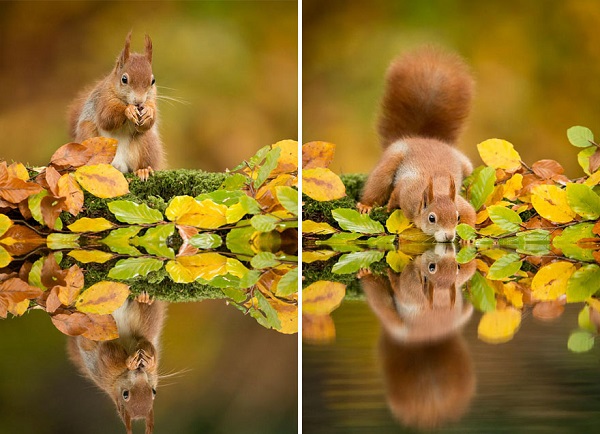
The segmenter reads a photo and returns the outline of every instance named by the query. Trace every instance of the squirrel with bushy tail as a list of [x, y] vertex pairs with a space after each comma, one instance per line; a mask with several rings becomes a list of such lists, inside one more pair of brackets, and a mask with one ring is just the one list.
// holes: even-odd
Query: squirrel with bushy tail
[[388, 211], [398, 208], [425, 233], [433, 236], [437, 242], [454, 241], [456, 228], [459, 223], [475, 224], [476, 216], [474, 208], [459, 194], [463, 179], [473, 171], [471, 161], [454, 146], [470, 110], [474, 87], [474, 81], [468, 67], [460, 57], [435, 47], [422, 47], [395, 60], [388, 69], [378, 125], [378, 134], [384, 151], [379, 162], [369, 176], [357, 207], [361, 213], [369, 213], [373, 206], [387, 206]]

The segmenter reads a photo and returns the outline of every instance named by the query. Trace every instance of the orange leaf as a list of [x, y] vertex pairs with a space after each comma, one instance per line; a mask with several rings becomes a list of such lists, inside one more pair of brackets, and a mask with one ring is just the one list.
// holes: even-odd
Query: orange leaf
[[544, 159], [536, 162], [532, 165], [532, 169], [535, 174], [539, 177], [543, 179], [549, 179], [556, 175], [560, 175], [564, 173], [564, 168], [557, 161], [548, 159]]
[[111, 340], [119, 337], [117, 325], [113, 316], [109, 314], [103, 315], [91, 314], [87, 314], [90, 324], [86, 331], [81, 335], [86, 338], [94, 341]]
[[75, 178], [83, 188], [95, 196], [101, 198], [114, 198], [125, 194], [129, 192], [128, 183], [122, 173], [112, 166], [108, 164], [99, 164], [97, 165], [81, 167], [75, 171]]
[[336, 332], [335, 325], [331, 316], [327, 314], [315, 315], [305, 315], [302, 316], [302, 337], [303, 341], [315, 344], [326, 344], [335, 341]]
[[51, 193], [56, 196], [58, 195], [58, 181], [62, 175], [58, 172], [54, 167], [50, 166], [46, 168], [45, 175], [45, 180]]
[[80, 312], [73, 312], [65, 311], [68, 313], [60, 313], [51, 315], [51, 321], [59, 331], [69, 336], [76, 336], [81, 335], [86, 332], [91, 325], [91, 322], [88, 316]]
[[65, 210], [74, 216], [77, 216], [83, 207], [84, 196], [83, 192], [72, 175], [70, 174], [65, 174], [58, 180], [58, 196], [65, 198]]
[[13, 256], [20, 256], [29, 253], [38, 247], [45, 244], [45, 240], [38, 235], [35, 231], [27, 227], [18, 225], [13, 225], [8, 229], [0, 239], [0, 244]]
[[53, 288], [52, 288], [48, 295], [46, 299], [46, 311], [49, 313], [54, 313], [62, 304], [58, 296], [58, 293], [60, 288], [61, 287], [57, 286]]
[[17, 204], [30, 196], [39, 192], [43, 189], [41, 186], [35, 183], [25, 181], [9, 174], [6, 162], [0, 162], [0, 198], [12, 204]]
[[36, 298], [42, 294], [42, 291], [38, 288], [32, 286], [19, 278], [13, 277], [0, 282], [0, 317], [6, 318], [8, 304], [16, 304], [22, 302], [23, 300]]
[[302, 168], [305, 169], [319, 168], [317, 167], [325, 168], [329, 167], [333, 159], [335, 152], [335, 145], [330, 143], [320, 141], [308, 142], [302, 146]]
[[89, 160], [91, 156], [87, 147], [78, 143], [69, 143], [60, 147], [52, 156], [50, 161], [52, 165], [61, 169], [65, 169], [71, 167], [76, 168], [85, 165]]
[[54, 229], [57, 219], [65, 207], [65, 199], [49, 195], [42, 198], [40, 205], [42, 215], [45, 223], [50, 229]]
[[69, 306], [74, 303], [84, 285], [84, 276], [82, 270], [76, 265], [74, 265], [68, 269], [64, 277], [65, 285], [58, 288], [58, 297], [61, 303], [66, 306]]
[[93, 137], [82, 142], [82, 145], [86, 147], [91, 157], [85, 165], [111, 164], [116, 154], [118, 141], [112, 138], [100, 137]]

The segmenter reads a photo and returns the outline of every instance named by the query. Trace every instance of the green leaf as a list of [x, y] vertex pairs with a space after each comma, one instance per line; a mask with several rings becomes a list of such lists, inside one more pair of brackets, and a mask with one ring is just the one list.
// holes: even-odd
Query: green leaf
[[12, 225], [12, 221], [6, 215], [2, 214], [0, 214], [0, 236], [2, 236]]
[[460, 250], [456, 256], [456, 262], [459, 264], [463, 264], [467, 263], [476, 258], [477, 254], [477, 250], [476, 247], [472, 246], [465, 246]]
[[578, 246], [577, 244], [580, 239], [587, 238], [592, 238], [596, 235], [593, 232], [594, 223], [585, 222], [568, 227], [563, 230], [562, 234], [556, 237], [552, 240], [552, 244], [557, 248], [561, 250], [564, 256], [582, 261], [592, 262], [594, 259], [591, 249], [584, 249]]
[[510, 253], [500, 258], [494, 262], [491, 266], [487, 275], [488, 280], [500, 280], [513, 275], [521, 269], [522, 263], [520, 259], [520, 255], [515, 253]]
[[277, 223], [279, 223], [280, 219], [274, 216], [268, 215], [256, 215], [251, 218], [250, 222], [252, 226], [258, 231], [263, 232], [269, 232], [275, 230]]
[[366, 214], [360, 214], [357, 210], [339, 208], [332, 211], [332, 217], [337, 221], [341, 228], [345, 230], [367, 234], [377, 234], [385, 232], [383, 226], [378, 222], [373, 220]]
[[[262, 272], [258, 270], [249, 270], [242, 278], [241, 276], [240, 282], [239, 284], [240, 288], [248, 288], [253, 286], [257, 283], [260, 278], [262, 274]], [[241, 301], [243, 301], [247, 298], [245, 294], [244, 297]]]
[[583, 330], [578, 330], [571, 333], [569, 337], [567, 345], [569, 350], [573, 352], [578, 353], [586, 352], [592, 349], [594, 345], [594, 336], [590, 332]]
[[77, 234], [72, 234], [50, 233], [46, 239], [47, 247], [52, 250], [71, 249], [76, 249], [80, 247], [78, 241], [81, 235]]
[[167, 242], [168, 238], [175, 232], [175, 226], [172, 222], [171, 224], [160, 225], [148, 229], [144, 235], [133, 240], [132, 239], [132, 244], [135, 240], [135, 245], [143, 247], [147, 252], [148, 254], [174, 259], [175, 254], [172, 248], [168, 247]]
[[470, 289], [471, 301], [476, 309], [482, 312], [490, 312], [495, 310], [496, 302], [494, 290], [489, 281], [478, 272], [475, 272], [470, 282]]
[[593, 134], [591, 130], [585, 127], [579, 126], [573, 126], [567, 130], [567, 136], [570, 143], [574, 146], [584, 148], [593, 145], [594, 138]]
[[255, 189], [259, 188], [265, 181], [273, 170], [277, 167], [278, 161], [279, 156], [282, 148], [276, 147], [267, 152], [263, 165], [259, 169], [256, 177], [254, 181], [253, 185]]
[[396, 235], [389, 235], [385, 236], [382, 236], [369, 238], [365, 241], [366, 245], [370, 246], [371, 247], [377, 247], [384, 248], [385, 246], [394, 247], [394, 242], [396, 238]]
[[132, 279], [138, 277], [145, 277], [151, 272], [160, 270], [163, 265], [163, 261], [159, 259], [146, 257], [142, 257], [140, 258], [130, 258], [119, 260], [113, 268], [109, 271], [108, 276], [110, 278], [122, 280]]
[[230, 175], [223, 183], [220, 188], [227, 190], [241, 190], [249, 181], [248, 177], [240, 173], [236, 173]]
[[215, 234], [205, 233], [201, 233], [194, 236], [189, 239], [189, 244], [196, 248], [203, 249], [213, 249], [218, 247], [222, 245], [222, 239], [219, 235]]
[[595, 293], [600, 289], [600, 267], [595, 264], [587, 264], [589, 265], [584, 265], [572, 274], [567, 283], [567, 302], [571, 303], [584, 301]]
[[567, 198], [570, 208], [586, 220], [597, 220], [600, 216], [600, 197], [592, 189], [592, 188], [584, 184], [568, 183], [566, 189]]
[[462, 240], [471, 240], [476, 238], [476, 230], [468, 224], [462, 223], [456, 226], [456, 232]]
[[[29, 273], [28, 278], [28, 283], [32, 286], [38, 287], [44, 291], [48, 289], [42, 284], [41, 277], [43, 267], [46, 257], [42, 257], [34, 262]], [[61, 262], [57, 260], [57, 263]]]
[[44, 197], [49, 195], [49, 192], [47, 190], [43, 190], [40, 192], [32, 195], [28, 197], [28, 207], [31, 212], [33, 218], [39, 223], [45, 227], [45, 223], [41, 210], [41, 202]]
[[503, 229], [509, 232], [518, 232], [521, 228], [522, 220], [518, 213], [514, 211], [499, 205], [491, 206], [487, 207], [489, 216], [492, 222], [496, 224]]
[[286, 186], [279, 186], [275, 188], [277, 198], [282, 206], [289, 212], [295, 215], [298, 215], [298, 191], [292, 187]]
[[585, 305], [582, 309], [578, 315], [578, 324], [581, 329], [586, 330], [592, 333], [596, 333], [597, 330], [595, 325], [591, 322], [590, 313], [590, 305]]
[[325, 240], [318, 240], [314, 243], [317, 245], [329, 245], [346, 244], [350, 241], [354, 241], [363, 236], [363, 234], [359, 233], [345, 232], [341, 232], [332, 235], [331, 237]]
[[280, 264], [274, 253], [268, 252], [260, 252], [251, 259], [251, 266], [255, 269], [261, 269], [274, 267]]
[[380, 261], [383, 257], [385, 253], [378, 251], [360, 251], [342, 255], [337, 263], [332, 268], [332, 272], [336, 274], [348, 274], [356, 272], [362, 268], [368, 268], [372, 263]]
[[277, 330], [281, 328], [281, 323], [277, 314], [277, 311], [273, 308], [265, 297], [259, 291], [255, 291], [255, 296], [258, 301], [258, 309], [252, 307], [249, 312], [252, 317], [256, 319], [258, 323], [265, 327], [270, 328]]
[[12, 262], [12, 258], [10, 254], [1, 246], [0, 247], [0, 268], [3, 268], [7, 266]]
[[469, 196], [470, 201], [476, 211], [479, 210], [493, 191], [496, 178], [494, 167], [483, 167], [474, 178], [469, 190], [470, 195]]
[[130, 224], [150, 224], [159, 222], [163, 220], [163, 216], [161, 212], [151, 208], [147, 205], [143, 203], [141, 205], [134, 202], [123, 200], [119, 200], [108, 203], [108, 207], [118, 221]]
[[253, 256], [254, 252], [252, 248], [252, 238], [256, 231], [255, 227], [249, 226], [245, 227], [235, 228], [229, 231], [226, 236], [226, 245], [228, 250], [233, 253]]
[[103, 239], [99, 241], [110, 248], [110, 250], [116, 253], [132, 256], [138, 256], [142, 254], [134, 247], [130, 245], [130, 239], [135, 236], [141, 231], [142, 227], [136, 226], [132, 226], [113, 230]]
[[298, 292], [298, 268], [296, 267], [287, 272], [285, 275], [283, 275], [277, 284], [276, 293], [277, 296], [281, 296], [283, 297], [291, 295]]
[[206, 199], [210, 199], [214, 202], [218, 204], [223, 204], [227, 206], [233, 205], [239, 202], [240, 198], [247, 195], [242, 191], [238, 190], [234, 191], [226, 190], [218, 190], [208, 193], [201, 194], [194, 199], [200, 202]]
[[587, 175], [591, 175], [591, 173], [589, 169], [589, 160], [591, 156], [595, 153], [597, 148], [595, 146], [591, 146], [589, 147], [584, 149], [578, 153], [577, 158], [579, 164]]

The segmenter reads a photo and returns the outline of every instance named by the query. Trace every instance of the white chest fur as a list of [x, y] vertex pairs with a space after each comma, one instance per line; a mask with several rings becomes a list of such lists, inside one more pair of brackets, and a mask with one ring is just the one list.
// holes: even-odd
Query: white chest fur
[[126, 173], [134, 169], [132, 166], [133, 156], [132, 136], [128, 128], [125, 127], [118, 130], [110, 131], [100, 130], [100, 134], [104, 137], [112, 138], [118, 140], [118, 145], [116, 154], [112, 162], [113, 166], [123, 173]]

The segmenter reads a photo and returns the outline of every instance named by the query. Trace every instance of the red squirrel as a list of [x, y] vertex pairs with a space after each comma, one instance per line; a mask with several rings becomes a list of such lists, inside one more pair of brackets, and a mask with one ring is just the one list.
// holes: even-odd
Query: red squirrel
[[425, 47], [396, 59], [388, 69], [381, 113], [378, 124], [379, 138], [384, 151], [380, 160], [367, 179], [357, 208], [363, 213], [369, 212], [374, 205], [387, 205], [389, 211], [395, 208], [401, 208], [407, 217], [426, 234], [433, 235], [438, 242], [452, 241], [455, 237], [455, 229], [458, 223], [475, 224], [475, 210], [458, 192], [464, 178], [472, 172], [472, 165], [468, 158], [454, 146], [470, 109], [474, 85], [474, 81], [465, 63], [457, 56], [432, 47]]
[[118, 329], [119, 336], [116, 340], [96, 342], [80, 336], [69, 338], [68, 347], [70, 358], [84, 376], [91, 380], [111, 397], [124, 424], [128, 434], [132, 434], [132, 420], [142, 418], [146, 420], [146, 434], [152, 434], [154, 425], [153, 404], [159, 377], [158, 372], [158, 360], [159, 338], [164, 323], [166, 303], [152, 300], [145, 292], [135, 300], [128, 300], [113, 313]]
[[118, 147], [112, 165], [123, 173], [134, 172], [144, 181], [153, 171], [162, 169], [164, 165], [164, 152], [157, 128], [156, 86], [152, 68], [152, 42], [149, 36], [145, 36], [145, 54], [130, 53], [131, 31], [126, 38], [124, 48], [118, 57], [115, 65], [110, 74], [101, 80], [90, 90], [84, 91], [71, 106], [69, 113], [70, 132], [74, 142], [80, 142], [91, 137], [102, 136], [118, 139]]

